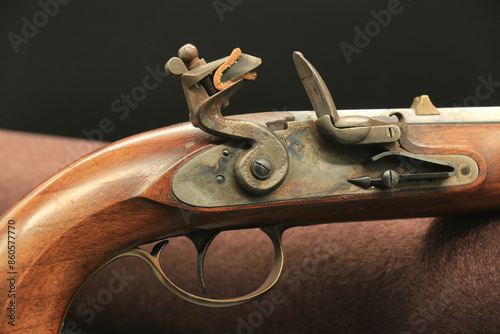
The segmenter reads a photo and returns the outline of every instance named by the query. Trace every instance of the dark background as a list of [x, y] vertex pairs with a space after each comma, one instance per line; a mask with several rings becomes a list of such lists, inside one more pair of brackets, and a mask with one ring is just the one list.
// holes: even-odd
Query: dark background
[[[188, 42], [195, 44], [204, 58], [209, 61], [228, 55], [234, 47], [239, 47], [246, 53], [263, 58], [257, 81], [249, 83], [232, 100], [226, 114], [273, 110], [312, 109], [294, 68], [292, 51], [301, 50], [321, 73], [340, 109], [367, 108], [409, 107], [414, 96], [428, 93], [437, 107], [445, 107], [462, 104], [468, 96], [474, 96], [479, 76], [487, 77], [491, 74], [494, 81], [500, 81], [500, 2], [496, 0], [486, 1], [447, 1], [401, 0], [402, 13], [392, 15], [391, 22], [358, 54], [353, 54], [351, 64], [347, 62], [339, 46], [343, 41], [354, 46], [355, 26], [363, 30], [366, 24], [374, 20], [370, 12], [386, 9], [390, 1], [260, 1], [238, 0], [204, 1], [135, 1], [127, 0], [89, 1], [71, 1], [59, 7], [59, 12], [46, 23], [28, 43], [20, 45], [16, 54], [7, 35], [11, 32], [22, 36], [23, 16], [33, 23], [33, 16], [42, 9], [37, 1], [0, 1], [0, 128], [78, 137], [83, 137], [82, 131], [96, 129], [103, 118], [109, 118], [115, 128], [102, 139], [111, 141], [144, 131], [188, 120], [188, 114], [180, 84], [168, 77], [122, 120], [111, 109], [111, 103], [142, 83], [147, 66], [162, 68], [169, 58], [176, 55], [179, 47]], [[500, 95], [496, 90], [489, 98], [479, 101], [481, 105], [500, 105]], [[219, 16], [214, 4], [222, 4], [230, 7]]]

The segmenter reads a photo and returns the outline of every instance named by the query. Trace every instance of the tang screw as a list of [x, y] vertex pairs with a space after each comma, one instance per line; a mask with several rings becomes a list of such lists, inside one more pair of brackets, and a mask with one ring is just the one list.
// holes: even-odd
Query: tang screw
[[462, 175], [466, 176], [470, 174], [471, 173], [471, 169], [470, 166], [466, 165], [465, 165], [461, 167], [460, 172]]
[[383, 185], [389, 188], [392, 188], [398, 185], [399, 181], [399, 175], [393, 170], [388, 170], [383, 173], [381, 178]]
[[264, 156], [259, 156], [255, 158], [251, 164], [251, 170], [255, 177], [260, 180], [264, 180], [270, 177], [274, 169], [272, 161], [268, 158]]

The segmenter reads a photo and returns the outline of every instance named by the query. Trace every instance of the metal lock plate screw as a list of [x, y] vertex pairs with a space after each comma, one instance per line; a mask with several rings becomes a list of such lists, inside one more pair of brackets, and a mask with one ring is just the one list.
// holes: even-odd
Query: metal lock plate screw
[[388, 170], [383, 173], [381, 178], [382, 182], [386, 187], [391, 188], [392, 188], [398, 185], [399, 181], [399, 176], [396, 171], [392, 170]]
[[222, 184], [225, 182], [225, 179], [223, 175], [217, 175], [215, 179], [217, 184], [221, 185]]
[[272, 161], [268, 158], [264, 156], [257, 156], [253, 161], [251, 165], [251, 168], [252, 172], [257, 179], [262, 180], [266, 179], [270, 177], [274, 169]]

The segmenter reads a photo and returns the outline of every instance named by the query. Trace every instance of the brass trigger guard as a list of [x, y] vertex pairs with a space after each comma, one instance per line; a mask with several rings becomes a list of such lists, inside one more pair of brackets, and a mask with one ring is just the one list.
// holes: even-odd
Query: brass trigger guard
[[120, 254], [114, 257], [98, 269], [99, 270], [111, 262], [124, 257], [135, 257], [144, 261], [163, 285], [175, 295], [185, 300], [194, 304], [208, 307], [217, 308], [228, 307], [240, 305], [250, 302], [258, 298], [270, 290], [277, 282], [282, 272], [284, 258], [282, 244], [282, 237], [283, 229], [275, 226], [260, 229], [272, 240], [274, 251], [274, 256], [272, 268], [266, 279], [260, 287], [254, 291], [241, 297], [225, 299], [214, 299], [197, 296], [182, 289], [173, 283], [165, 274], [161, 268], [159, 261], [159, 257], [164, 247], [168, 244], [168, 240], [159, 241], [154, 247], [150, 254], [139, 248], [135, 248]]

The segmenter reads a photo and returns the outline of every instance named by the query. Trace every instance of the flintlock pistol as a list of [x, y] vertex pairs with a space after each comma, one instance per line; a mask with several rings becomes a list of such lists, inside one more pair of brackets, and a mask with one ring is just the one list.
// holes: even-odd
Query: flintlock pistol
[[[278, 281], [283, 265], [282, 234], [287, 228], [321, 223], [433, 216], [496, 210], [500, 204], [500, 108], [436, 108], [427, 96], [417, 97], [410, 108], [374, 110], [338, 110], [321, 76], [299, 51], [292, 54], [296, 69], [312, 104], [313, 111], [271, 112], [225, 117], [221, 113], [244, 82], [256, 78], [255, 70], [262, 61], [235, 48], [230, 56], [206, 63], [193, 45], [187, 44], [165, 66], [168, 75], [178, 78], [186, 97], [191, 124], [180, 124], [136, 135], [106, 146], [72, 163], [45, 181], [1, 217], [2, 265], [1, 294], [10, 292], [7, 299], [2, 299], [1, 331], [20, 333], [57, 333], [61, 328], [67, 307], [78, 290], [94, 273], [111, 261], [128, 256], [141, 258], [165, 286], [179, 297], [196, 304], [212, 307], [228, 307], [252, 301], [267, 292]], [[198, 253], [197, 270], [201, 291], [205, 292], [203, 265], [206, 252], [215, 236], [223, 230], [260, 228], [274, 244], [274, 262], [268, 277], [256, 291], [240, 297], [227, 299], [212, 299], [192, 294], [176, 286], [164, 273], [159, 264], [159, 256], [171, 237], [186, 236], [193, 242]], [[158, 241], [150, 253], [137, 246]], [[105, 235], [109, 243], [103, 243], [95, 234]]]

